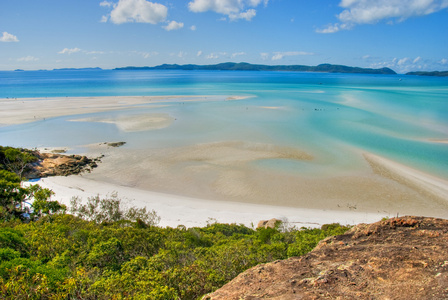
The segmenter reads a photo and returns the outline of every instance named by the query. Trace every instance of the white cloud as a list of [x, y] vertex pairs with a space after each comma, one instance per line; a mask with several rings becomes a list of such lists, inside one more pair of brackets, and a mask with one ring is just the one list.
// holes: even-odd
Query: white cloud
[[189, 10], [196, 13], [203, 12], [211, 11], [228, 16], [230, 21], [235, 21], [239, 19], [244, 19], [249, 21], [256, 16], [256, 10], [254, 9], [262, 3], [266, 6], [268, 4], [268, 0], [193, 0], [188, 3]]
[[[390, 60], [383, 60], [379, 58], [375, 58], [375, 61], [371, 63], [369, 67], [374, 68], [381, 68], [385, 67], [390, 68], [399, 73], [406, 73], [411, 71], [426, 70], [432, 71], [433, 70], [437, 70], [443, 68], [443, 61], [438, 61], [430, 59], [425, 59], [419, 56], [413, 59], [407, 57], [401, 58], [394, 58]], [[445, 59], [445, 63], [448, 64], [448, 60]]]
[[113, 9], [110, 14], [110, 21], [116, 24], [129, 23], [135, 22], [140, 23], [145, 23], [156, 24], [165, 21], [168, 11], [167, 7], [163, 5], [158, 3], [154, 3], [144, 0], [119, 0], [118, 3], [113, 5]]
[[176, 56], [180, 58], [182, 58], [186, 56], [187, 54], [186, 52], [180, 51], [177, 53], [170, 53], [170, 56]]
[[32, 56], [25, 56], [27, 57], [22, 57], [17, 59], [17, 61], [23, 62], [24, 60], [24, 62], [37, 61], [40, 59]]
[[66, 54], [70, 55], [74, 53], [82, 53], [88, 55], [94, 55], [105, 54], [105, 52], [103, 51], [89, 51], [83, 50], [79, 48], [75, 47], [77, 48], [65, 48], [57, 53], [60, 54]]
[[442, 58], [444, 59], [441, 59], [439, 63], [443, 65], [444, 65], [448, 64], [448, 59]]
[[146, 59], [157, 55], [160, 53], [154, 51], [152, 52], [146, 52], [134, 51], [129, 52], [132, 54], [136, 54], [140, 56], [141, 56]]
[[256, 16], [256, 10], [254, 9], [248, 9], [247, 11], [236, 14], [233, 14], [229, 15], [229, 19], [233, 21], [239, 19], [244, 19], [248, 21], [249, 21], [254, 17]]
[[264, 60], [268, 60], [269, 58], [269, 53], [260, 53], [260, 55], [263, 61]]
[[231, 58], [234, 58], [238, 56], [246, 55], [246, 53], [244, 52], [236, 52], [238, 53], [233, 53], [231, 54]]
[[274, 57], [273, 55], [271, 59], [274, 60], [278, 60], [283, 59], [284, 55], [280, 53], [275, 54]]
[[85, 54], [90, 55], [104, 54], [104, 52], [102, 51], [83, 51]]
[[13, 35], [8, 33], [9, 32], [3, 32], [3, 34], [0, 38], [0, 42], [19, 42], [19, 41], [17, 37]]
[[176, 30], [180, 29], [184, 27], [184, 23], [174, 21], [170, 21], [172, 22], [169, 22], [167, 26], [163, 26], [163, 28], [167, 31]]
[[206, 59], [217, 59], [222, 57], [226, 57], [228, 58], [231, 56], [226, 52], [213, 52], [206, 56]]
[[341, 30], [348, 30], [354, 27], [353, 26], [352, 24], [331, 24], [326, 27], [327, 28], [321, 29], [317, 29], [316, 32], [321, 33], [333, 33], [337, 32]]
[[110, 7], [114, 4], [113, 3], [108, 1], [104, 1], [100, 3], [100, 6], [106, 7]]
[[197, 57], [198, 57], [202, 56], [203, 52], [202, 51], [198, 51], [197, 53]]
[[271, 59], [274, 60], [280, 60], [284, 58], [284, 57], [291, 56], [308, 55], [313, 55], [315, 54], [310, 52], [296, 51], [290, 51], [288, 52], [276, 52], [272, 53], [274, 54]]
[[206, 56], [206, 59], [215, 59], [219, 58], [219, 55], [218, 55], [214, 53], [210, 53], [210, 54]]
[[196, 31], [197, 27], [195, 25], [191, 25], [193, 26], [190, 26], [190, 30], [195, 31]]
[[109, 18], [106, 16], [102, 16], [101, 20], [99, 21], [102, 23], [106, 23], [107, 22]]
[[65, 48], [59, 52], [57, 53], [60, 54], [70, 54], [68, 55], [79, 52], [82, 50], [78, 48], [74, 48], [68, 49], [70, 48]]
[[331, 24], [322, 29], [318, 29], [317, 32], [322, 33], [333, 33], [342, 30], [350, 29], [359, 24], [373, 24], [383, 20], [389, 23], [393, 23], [394, 20], [400, 22], [412, 17], [423, 16], [437, 12], [448, 7], [448, 0], [378, 0], [374, 1], [368, 0], [341, 0], [339, 6], [345, 9], [336, 17], [339, 19], [340, 23]]
[[406, 58], [399, 59], [397, 63], [397, 65], [401, 66], [406, 64], [409, 60], [410, 59], [406, 57]]

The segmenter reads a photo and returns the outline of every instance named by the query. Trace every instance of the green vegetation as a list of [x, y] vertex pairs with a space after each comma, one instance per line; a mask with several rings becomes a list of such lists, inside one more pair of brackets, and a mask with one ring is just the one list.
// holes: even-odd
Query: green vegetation
[[[105, 198], [93, 197], [82, 203], [79, 199], [72, 199], [71, 214], [66, 213], [65, 207], [56, 201], [51, 201], [52, 192], [37, 186], [22, 188], [20, 176], [5, 170], [0, 170], [0, 195], [2, 219], [0, 223], [0, 299], [198, 299], [203, 295], [220, 287], [245, 270], [258, 264], [308, 253], [322, 239], [328, 236], [344, 233], [348, 228], [335, 224], [326, 225], [319, 229], [294, 229], [282, 227], [255, 230], [242, 225], [212, 223], [202, 228], [162, 228], [155, 226], [159, 220], [154, 211], [125, 207], [115, 194]], [[25, 210], [25, 201], [30, 202], [28, 219], [21, 216]]]
[[0, 146], [0, 220], [7, 221], [18, 219], [23, 221], [36, 220], [45, 215], [51, 216], [56, 213], [65, 211], [66, 207], [60, 204], [56, 201], [49, 200], [53, 194], [52, 190], [42, 188], [38, 185], [31, 185], [25, 188], [21, 184], [23, 174], [31, 163], [37, 160], [37, 158], [32, 151]]
[[10, 147], [6, 147], [0, 146], [0, 170], [6, 170], [14, 173], [18, 176], [21, 177], [26, 170], [30, 164], [38, 160], [37, 156], [31, 151], [26, 149], [21, 149]]

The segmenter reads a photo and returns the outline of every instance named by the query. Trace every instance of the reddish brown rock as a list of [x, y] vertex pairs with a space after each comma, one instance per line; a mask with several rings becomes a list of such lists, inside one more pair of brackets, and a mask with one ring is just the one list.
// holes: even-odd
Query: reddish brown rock
[[281, 299], [287, 300], [300, 299], [448, 299], [448, 220], [419, 217], [400, 217], [366, 225], [362, 224], [354, 227], [344, 235], [328, 238], [320, 242], [314, 250], [306, 255], [261, 265], [248, 270], [217, 291], [204, 297], [203, 299], [214, 300], [222, 299], [229, 300]]
[[99, 162], [101, 158], [91, 159], [85, 156], [75, 155], [66, 155], [50, 153], [41, 153], [36, 151], [32, 153], [38, 158], [38, 161], [32, 164], [24, 175], [25, 177], [30, 179], [35, 178], [39, 178], [51, 176], [66, 176], [74, 174], [78, 174], [85, 171], [90, 172], [93, 168], [97, 167], [97, 162]]

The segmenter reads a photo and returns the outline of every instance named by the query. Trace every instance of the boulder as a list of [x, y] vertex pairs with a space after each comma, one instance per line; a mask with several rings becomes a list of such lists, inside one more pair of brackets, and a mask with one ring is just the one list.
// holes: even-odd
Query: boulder
[[258, 226], [257, 224], [257, 229], [260, 228], [266, 228], [264, 229], [270, 228], [275, 229], [278, 224], [282, 222], [282, 221], [278, 219], [273, 218], [269, 220], [263, 220], [259, 221]]

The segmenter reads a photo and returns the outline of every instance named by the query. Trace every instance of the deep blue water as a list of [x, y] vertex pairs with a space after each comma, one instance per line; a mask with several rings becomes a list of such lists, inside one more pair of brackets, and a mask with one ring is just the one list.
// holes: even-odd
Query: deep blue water
[[[227, 71], [82, 71], [71, 71], [46, 71], [0, 72], [0, 98], [70, 97], [85, 96], [188, 95], [255, 96], [242, 101], [224, 102], [204, 102], [192, 103], [187, 106], [175, 105], [164, 108], [144, 107], [111, 113], [98, 113], [94, 115], [128, 114], [145, 111], [167, 113], [180, 120], [175, 125], [156, 131], [125, 133], [109, 124], [74, 122], [67, 122], [71, 117], [60, 117], [28, 124], [0, 127], [0, 144], [31, 147], [38, 146], [76, 146], [107, 140], [125, 140], [139, 147], [164, 147], [224, 140], [246, 140], [298, 147], [315, 154], [319, 167], [325, 166], [350, 167], [350, 153], [354, 150], [373, 152], [448, 179], [448, 143], [433, 143], [433, 139], [448, 141], [448, 78], [395, 75], [332, 74], [324, 73]], [[276, 162], [284, 168], [285, 163]], [[265, 165], [276, 164], [264, 161]]]

